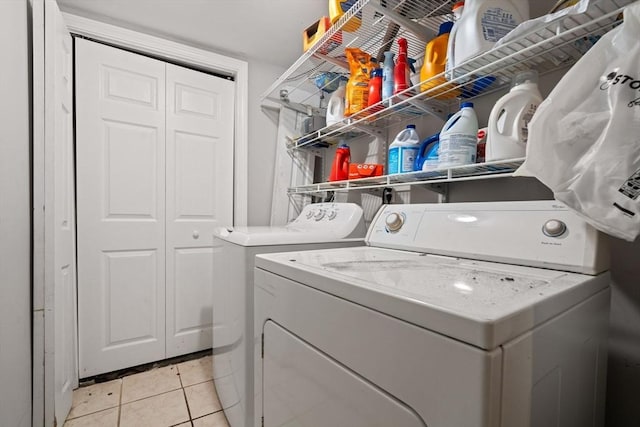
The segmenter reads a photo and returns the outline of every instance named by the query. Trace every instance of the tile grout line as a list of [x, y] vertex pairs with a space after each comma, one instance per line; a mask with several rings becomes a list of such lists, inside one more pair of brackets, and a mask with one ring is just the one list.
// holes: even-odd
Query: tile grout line
[[117, 423], [117, 427], [119, 427], [121, 422], [122, 404], [123, 387], [124, 383], [123, 379], [121, 377], [120, 380], [120, 392], [118, 404], [118, 412]]
[[182, 379], [182, 375], [179, 368], [177, 364], [175, 365], [178, 373], [180, 383], [183, 394], [183, 395], [187, 409], [189, 420], [188, 420], [192, 427], [193, 427], [193, 420], [191, 414], [191, 412], [188, 399], [187, 398], [185, 388]]

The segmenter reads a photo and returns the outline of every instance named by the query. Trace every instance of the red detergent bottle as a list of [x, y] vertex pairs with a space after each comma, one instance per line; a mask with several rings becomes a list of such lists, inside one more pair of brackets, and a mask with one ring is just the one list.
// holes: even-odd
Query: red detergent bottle
[[345, 144], [341, 144], [336, 150], [329, 178], [329, 182], [336, 181], [347, 180], [348, 176], [350, 159], [350, 150], [349, 146]]
[[371, 79], [369, 80], [369, 84], [368, 107], [378, 104], [380, 104], [376, 107], [372, 108], [372, 112], [380, 111], [383, 107], [381, 103], [382, 99], [382, 81], [383, 69], [377, 68], [372, 71], [371, 75]]

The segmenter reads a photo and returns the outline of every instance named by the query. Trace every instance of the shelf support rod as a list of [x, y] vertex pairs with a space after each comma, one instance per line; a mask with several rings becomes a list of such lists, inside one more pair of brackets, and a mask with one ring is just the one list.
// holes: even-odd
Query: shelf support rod
[[369, 126], [361, 123], [358, 123], [351, 125], [355, 128], [369, 135], [377, 138], [381, 136], [383, 132], [380, 128], [372, 126]]
[[334, 58], [324, 54], [318, 53], [317, 52], [312, 55], [320, 59], [330, 63], [343, 69], [347, 71], [348, 73], [350, 70], [349, 65], [344, 61]]
[[397, 24], [406, 29], [416, 36], [421, 42], [427, 43], [437, 35], [431, 30], [417, 23], [395, 11], [381, 5], [379, 0], [371, 0], [369, 3], [374, 10], [384, 15]]

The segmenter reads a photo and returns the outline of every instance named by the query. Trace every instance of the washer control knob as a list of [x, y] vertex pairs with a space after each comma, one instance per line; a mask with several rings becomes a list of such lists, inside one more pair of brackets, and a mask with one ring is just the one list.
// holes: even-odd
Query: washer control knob
[[548, 220], [543, 226], [543, 233], [550, 237], [558, 237], [565, 233], [567, 229], [566, 224], [559, 220]]
[[325, 212], [322, 208], [315, 213], [314, 218], [317, 221], [321, 220], [324, 217], [325, 213]]
[[391, 232], [396, 232], [402, 228], [404, 221], [404, 217], [400, 214], [396, 212], [388, 214], [385, 220], [386, 229]]
[[309, 210], [306, 214], [306, 218], [309, 219], [310, 219], [314, 216], [315, 212], [313, 210]]
[[333, 210], [329, 210], [327, 213], [328, 220], [333, 220], [337, 215], [337, 211]]

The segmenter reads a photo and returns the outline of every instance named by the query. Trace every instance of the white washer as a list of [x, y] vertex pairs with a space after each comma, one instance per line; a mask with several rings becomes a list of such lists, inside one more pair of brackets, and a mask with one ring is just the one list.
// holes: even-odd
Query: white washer
[[352, 203], [318, 203], [305, 206], [297, 219], [282, 227], [236, 227], [232, 229], [220, 228], [214, 232], [214, 272], [216, 279], [213, 289], [213, 376], [219, 398], [231, 427], [241, 427], [252, 426], [254, 417], [253, 356], [254, 345], [253, 340], [253, 303], [254, 299], [253, 286], [254, 256], [261, 253], [328, 248], [362, 246], [366, 232], [362, 208]]
[[257, 346], [262, 342], [262, 358], [256, 356], [257, 388], [264, 393], [256, 399], [256, 425], [274, 426], [397, 427], [413, 426], [447, 427], [603, 426], [609, 304], [608, 251], [600, 234], [557, 201], [382, 206], [368, 232], [365, 247], [268, 254], [256, 256], [255, 289]]

